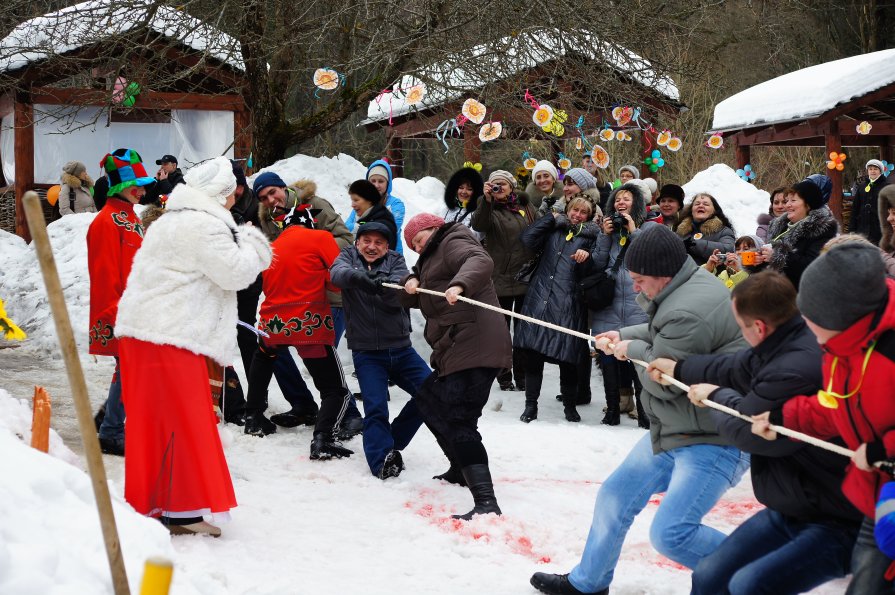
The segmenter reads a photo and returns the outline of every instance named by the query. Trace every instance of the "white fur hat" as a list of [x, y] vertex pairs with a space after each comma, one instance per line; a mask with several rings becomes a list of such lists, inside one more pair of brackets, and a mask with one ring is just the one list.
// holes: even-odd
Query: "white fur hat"
[[656, 193], [658, 189], [657, 183], [655, 179], [651, 177], [647, 177], [643, 179], [643, 180], [649, 190], [650, 197]]
[[865, 169], [870, 166], [875, 166], [880, 169], [881, 172], [884, 172], [885, 168], [880, 160], [874, 159], [870, 159], [865, 165]]
[[548, 173], [553, 177], [554, 181], [558, 179], [558, 172], [556, 168], [550, 161], [546, 160], [541, 160], [537, 162], [532, 170], [532, 179], [534, 179], [537, 173], [541, 171], [544, 171]]
[[185, 173], [184, 178], [186, 185], [208, 196], [222, 206], [226, 204], [227, 197], [235, 191], [237, 183], [232, 170], [232, 164], [227, 158], [219, 156], [192, 168]]

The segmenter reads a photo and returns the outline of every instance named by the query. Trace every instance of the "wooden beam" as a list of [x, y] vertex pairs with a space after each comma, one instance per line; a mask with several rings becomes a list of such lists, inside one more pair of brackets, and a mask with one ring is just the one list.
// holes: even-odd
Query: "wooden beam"
[[743, 169], [746, 165], [751, 163], [751, 153], [749, 145], [742, 145], [738, 144], [735, 137], [734, 143], [736, 163], [739, 169]]
[[895, 106], [885, 104], [881, 102], [876, 102], [868, 106], [868, 107], [888, 117], [895, 118]]
[[25, 193], [32, 188], [34, 181], [34, 120], [33, 105], [27, 92], [18, 92], [15, 97], [14, 110], [14, 123], [15, 197], [15, 233], [30, 243], [31, 237], [22, 200]]
[[895, 82], [890, 84], [840, 105], [823, 113], [816, 117], [808, 120], [808, 124], [822, 124], [830, 121], [841, 115], [851, 112], [853, 109], [864, 106], [869, 106], [875, 102], [890, 98], [895, 95]]
[[[209, 111], [234, 111], [245, 109], [245, 103], [240, 95], [206, 95], [202, 94], [144, 91], [137, 96], [135, 106], [144, 109], [189, 109]], [[109, 106], [109, 92], [103, 90], [68, 88], [38, 87], [33, 89], [32, 96], [33, 103], [38, 104], [84, 106]]]
[[[866, 137], [873, 136], [886, 136], [895, 135], [895, 121], [883, 120], [867, 120], [871, 125], [871, 131], [866, 135], [861, 135]], [[857, 123], [854, 121], [841, 121], [837, 121], [839, 133], [843, 135], [857, 135], [856, 129]], [[878, 140], [870, 141], [870, 144], [874, 146], [878, 144]]]
[[[843, 175], [841, 171], [835, 169], [826, 171], [832, 182], [832, 190], [829, 202], [829, 206], [836, 218], [842, 223]], [[826, 156], [829, 157], [830, 152], [842, 152], [842, 144], [838, 129], [834, 122], [828, 122], [828, 131], [825, 135], [825, 142]]]

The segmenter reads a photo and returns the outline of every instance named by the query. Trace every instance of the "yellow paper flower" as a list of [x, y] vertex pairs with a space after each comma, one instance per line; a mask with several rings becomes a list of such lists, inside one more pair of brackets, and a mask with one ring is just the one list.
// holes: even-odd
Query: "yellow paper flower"
[[867, 121], [862, 121], [856, 126], [856, 130], [858, 134], [865, 135], [869, 134], [873, 126]]
[[421, 101], [425, 97], [426, 91], [424, 84], [420, 83], [411, 87], [408, 90], [405, 97], [405, 102], [409, 105], [415, 105]]
[[558, 161], [557, 165], [560, 169], [565, 170], [569, 170], [572, 166], [572, 165], [571, 161], [567, 158], [563, 158]]
[[582, 150], [583, 146], [583, 143], [581, 138], [579, 137], [580, 138], [576, 139], [576, 150]]
[[657, 137], [656, 141], [657, 145], [662, 146], [667, 146], [669, 142], [672, 138], [671, 133], [667, 130], [663, 130]]
[[500, 136], [502, 132], [502, 122], [490, 122], [492, 123], [485, 124], [480, 128], [479, 135], [480, 140], [483, 142], [494, 140]]
[[524, 167], [528, 170], [533, 170], [537, 163], [537, 160], [533, 158], [528, 158], [523, 163]]
[[722, 147], [724, 143], [723, 138], [720, 134], [712, 134], [709, 138], [706, 144], [710, 148], [714, 149], [718, 149]]
[[676, 137], [672, 137], [666, 145], [666, 148], [673, 152], [679, 151], [682, 146], [682, 142], [680, 138]]
[[313, 76], [313, 81], [315, 85], [322, 90], [334, 90], [339, 86], [340, 80], [339, 74], [334, 70], [327, 68], [317, 68]]
[[630, 107], [622, 107], [620, 106], [613, 109], [611, 113], [613, 118], [616, 120], [619, 126], [624, 126], [630, 122], [633, 116], [633, 109]]
[[546, 128], [551, 122], [554, 116], [554, 112], [551, 106], [545, 104], [540, 106], [533, 114], [533, 122], [541, 128]]
[[485, 117], [487, 109], [485, 105], [475, 99], [469, 98], [464, 103], [462, 107], [461, 112], [468, 120], [476, 124], [481, 124]]
[[603, 169], [607, 168], [609, 164], [609, 155], [607, 151], [599, 145], [595, 145], [591, 152], [591, 157], [595, 165], [600, 168]]
[[613, 130], [608, 128], [606, 128], [600, 131], [599, 137], [604, 141], [611, 141], [615, 138], [615, 134]]
[[622, 131], [617, 131], [615, 135], [616, 140], [621, 141], [627, 140], [626, 139], [626, 134]]

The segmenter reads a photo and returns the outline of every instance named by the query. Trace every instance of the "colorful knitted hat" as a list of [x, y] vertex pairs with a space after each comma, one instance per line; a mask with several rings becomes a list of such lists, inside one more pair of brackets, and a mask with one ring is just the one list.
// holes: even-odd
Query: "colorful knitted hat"
[[144, 186], [154, 183], [155, 179], [147, 175], [141, 157], [136, 151], [129, 149], [118, 149], [103, 158], [100, 163], [107, 173], [110, 186], [108, 192], [109, 196], [116, 195], [126, 188], [134, 186]]

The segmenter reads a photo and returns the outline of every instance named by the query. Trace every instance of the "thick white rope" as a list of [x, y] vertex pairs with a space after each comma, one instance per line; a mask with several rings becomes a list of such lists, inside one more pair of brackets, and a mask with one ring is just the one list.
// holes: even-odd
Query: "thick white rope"
[[[522, 320], [589, 341], [593, 341], [594, 337], [590, 335], [497, 307], [459, 295], [458, 300]], [[856, 452], [849, 449], [782, 426], [770, 424], [769, 429], [778, 433], [844, 456], [851, 458]], [[701, 402], [707, 406], [752, 424], [752, 418], [733, 409], [706, 399]], [[661, 377], [669, 383], [686, 392], [690, 390], [689, 386], [662, 372]], [[446, 293], [418, 287], [415, 292], [444, 297]], [[628, 360], [642, 367], [647, 368], [649, 364], [643, 360], [628, 358]], [[390, 283], [382, 283], [383, 287], [404, 290], [403, 286]], [[607, 339], [606, 344], [614, 351], [614, 346]]]

